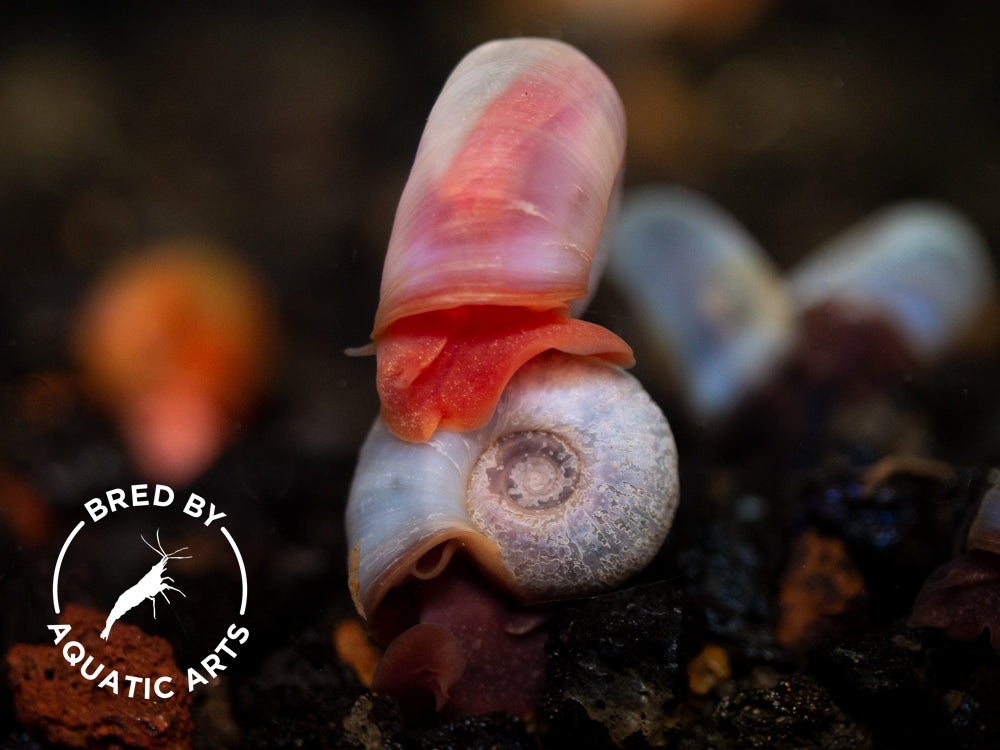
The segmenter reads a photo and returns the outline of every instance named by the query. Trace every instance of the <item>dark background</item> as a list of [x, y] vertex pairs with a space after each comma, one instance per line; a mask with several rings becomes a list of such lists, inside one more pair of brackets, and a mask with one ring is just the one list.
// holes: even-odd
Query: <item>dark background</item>
[[[372, 358], [347, 358], [342, 350], [366, 343], [378, 298], [378, 279], [395, 208], [428, 111], [452, 66], [474, 45], [494, 37], [552, 35], [577, 45], [601, 66], [620, 90], [630, 123], [626, 187], [665, 180], [705, 192], [747, 226], [782, 269], [789, 269], [819, 243], [888, 203], [909, 198], [941, 199], [965, 213], [984, 233], [996, 259], [1000, 241], [1000, 5], [980, 2], [776, 2], [738, 29], [723, 20], [692, 28], [635, 14], [592, 18], [556, 3], [543, 12], [527, 2], [483, 2], [249, 3], [201, 6], [44, 3], [0, 12], [0, 370], [4, 420], [0, 427], [0, 461], [34, 484], [56, 515], [45, 544], [34, 551], [11, 545], [3, 552], [4, 650], [17, 641], [43, 642], [50, 611], [45, 585], [58, 547], [88, 496], [136, 480], [112, 427], [87, 406], [42, 428], [19, 417], [22, 386], [46, 374], [75, 371], [66, 342], [78, 304], [93, 280], [112, 260], [151, 241], [196, 235], [227, 243], [257, 268], [276, 301], [282, 333], [275, 381], [254, 421], [246, 423], [224, 457], [195, 483], [200, 494], [240, 510], [234, 532], [249, 560], [256, 651], [240, 661], [246, 678], [273, 648], [313, 622], [350, 615], [340, 518], [358, 445], [377, 409]], [[967, 462], [981, 466], [996, 460], [998, 427], [989, 426]], [[611, 325], [624, 314], [613, 295], [601, 294], [592, 313]], [[91, 553], [98, 558], [104, 541], [93, 538]]]

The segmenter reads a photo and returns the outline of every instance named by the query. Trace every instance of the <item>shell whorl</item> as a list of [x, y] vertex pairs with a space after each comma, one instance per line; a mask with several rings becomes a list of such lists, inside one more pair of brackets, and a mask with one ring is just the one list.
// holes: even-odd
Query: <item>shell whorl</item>
[[462, 548], [487, 575], [524, 601], [568, 598], [610, 588], [637, 572], [655, 556], [669, 528], [677, 501], [676, 451], [670, 429], [660, 410], [631, 375], [601, 361], [550, 352], [529, 362], [514, 376], [504, 393], [492, 420], [482, 429], [465, 433], [438, 431], [427, 443], [411, 443], [392, 436], [380, 421], [374, 425], [362, 450], [347, 509], [348, 538], [352, 550], [351, 585], [360, 609], [370, 623], [386, 593], [413, 577], [434, 577], [444, 566], [453, 552]]
[[[400, 318], [467, 304], [522, 305], [539, 310], [554, 309], [591, 292], [591, 271], [605, 217], [620, 182], [625, 146], [625, 110], [613, 85], [597, 66], [574, 47], [555, 40], [524, 38], [488, 42], [471, 51], [449, 76], [429, 116], [412, 169], [397, 210], [382, 277], [380, 301], [374, 325], [374, 337]], [[593, 272], [598, 273], [604, 261], [599, 258]]]

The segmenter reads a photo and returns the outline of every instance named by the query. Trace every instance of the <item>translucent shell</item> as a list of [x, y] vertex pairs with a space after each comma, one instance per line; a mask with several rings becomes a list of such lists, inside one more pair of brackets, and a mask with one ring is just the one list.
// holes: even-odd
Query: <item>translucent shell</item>
[[834, 301], [855, 316], [876, 315], [893, 323], [916, 353], [928, 359], [952, 346], [987, 303], [996, 284], [984, 240], [965, 218], [948, 207], [933, 203], [913, 202], [886, 209], [820, 247], [792, 272], [788, 281], [797, 309], [806, 310]]
[[380, 302], [372, 334], [378, 357], [378, 385], [385, 421], [393, 432], [409, 440], [426, 440], [436, 428], [473, 429], [487, 422], [506, 381], [528, 359], [549, 348], [600, 356], [620, 365], [632, 364], [631, 351], [621, 339], [601, 327], [571, 318], [571, 302], [592, 294], [603, 265], [602, 227], [619, 194], [625, 142], [625, 120], [622, 104], [611, 82], [586, 56], [565, 43], [541, 39], [514, 39], [487, 43], [470, 52], [451, 74], [432, 110], [397, 211], [383, 271]]
[[655, 556], [669, 529], [677, 502], [676, 452], [672, 435], [663, 414], [633, 377], [606, 362], [549, 352], [527, 363], [510, 381], [489, 424], [472, 432], [437, 431], [427, 443], [412, 443], [394, 437], [380, 420], [374, 425], [362, 449], [347, 508], [346, 521], [351, 557], [348, 576], [357, 607], [377, 632], [376, 614], [388, 592], [412, 579], [438, 576], [455, 552], [462, 549], [484, 573], [525, 602], [580, 596], [614, 586], [640, 570]]
[[778, 271], [747, 231], [723, 210], [697, 194], [680, 187], [640, 188], [627, 197], [615, 235], [615, 249], [608, 267], [609, 277], [624, 293], [645, 334], [646, 342], [662, 367], [670, 369], [691, 410], [698, 418], [712, 420], [726, 413], [747, 392], [767, 379], [794, 342], [795, 329], [790, 299]]
[[996, 554], [1000, 554], [1000, 484], [996, 484], [986, 493], [980, 502], [977, 512], [970, 527], [967, 539], [967, 548], [971, 550], [982, 550]]

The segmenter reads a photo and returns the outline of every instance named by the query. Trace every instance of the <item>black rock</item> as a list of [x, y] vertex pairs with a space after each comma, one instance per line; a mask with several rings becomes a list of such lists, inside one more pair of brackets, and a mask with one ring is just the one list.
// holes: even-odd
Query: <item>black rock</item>
[[766, 748], [770, 750], [809, 750], [813, 748], [855, 750], [874, 747], [870, 732], [837, 706], [822, 685], [809, 675], [795, 675], [780, 680], [771, 688], [752, 688], [738, 692], [720, 704], [714, 717], [718, 729], [712, 745], [734, 748]]
[[315, 631], [307, 631], [293, 643], [277, 651], [265, 660], [259, 673], [236, 694], [236, 717], [243, 731], [242, 748], [340, 747], [348, 744], [344, 718], [350, 714], [352, 707], [364, 691], [353, 672], [338, 660], [331, 638]]
[[548, 644], [547, 680], [540, 713], [547, 728], [546, 744], [555, 747], [600, 748], [611, 747], [638, 748], [662, 746], [676, 726], [676, 701], [684, 690], [684, 678], [678, 655], [682, 616], [678, 592], [665, 582], [595, 598], [564, 609], [553, 623]]
[[809, 656], [810, 665], [818, 678], [842, 707], [860, 720], [869, 723], [879, 743], [890, 742], [893, 747], [920, 746], [950, 746], [950, 733], [944, 706], [934, 692], [929, 689], [926, 667], [928, 655], [922, 643], [909, 631], [887, 631], [866, 634], [824, 644], [814, 649]]

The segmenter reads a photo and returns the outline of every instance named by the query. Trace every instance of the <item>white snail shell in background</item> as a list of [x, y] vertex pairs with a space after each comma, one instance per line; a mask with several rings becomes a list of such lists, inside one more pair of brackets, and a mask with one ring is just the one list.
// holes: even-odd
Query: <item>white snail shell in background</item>
[[625, 141], [624, 110], [613, 85], [595, 64], [573, 47], [552, 39], [514, 39], [487, 43], [470, 52], [452, 72], [432, 110], [397, 211], [383, 271], [380, 301], [372, 335], [378, 360], [378, 385], [384, 421], [394, 433], [408, 440], [425, 440], [439, 427], [467, 430], [486, 423], [507, 380], [526, 360], [551, 347], [579, 355], [595, 355], [622, 366], [632, 365], [631, 349], [609, 330], [574, 318], [596, 286], [606, 256], [608, 233], [620, 193]]
[[981, 500], [967, 536], [967, 550], [981, 550], [1000, 555], [1000, 482], [985, 493]]
[[351, 491], [346, 519], [351, 556], [350, 583], [358, 608], [374, 628], [378, 607], [389, 591], [413, 578], [437, 576], [455, 550], [464, 550], [487, 575], [523, 601], [551, 600], [582, 595], [614, 587], [643, 568], [655, 556], [670, 526], [678, 498], [675, 445], [666, 418], [634, 378], [621, 369], [598, 360], [552, 352], [533, 359], [512, 378], [487, 426], [472, 432], [439, 431], [426, 443], [408, 442], [395, 437], [377, 420], [363, 446]]
[[608, 267], [609, 276], [623, 292], [643, 330], [645, 342], [660, 367], [670, 371], [692, 414], [704, 422], [723, 417], [751, 389], [767, 380], [794, 343], [795, 331], [791, 302], [778, 270], [752, 237], [733, 217], [704, 197], [678, 186], [647, 187], [628, 192], [615, 235], [615, 248]]
[[797, 311], [807, 311], [833, 301], [857, 318], [867, 315], [882, 317], [893, 324], [916, 354], [928, 360], [952, 347], [994, 295], [995, 278], [984, 239], [964, 217], [945, 205], [929, 202], [913, 202], [894, 206], [879, 212], [820, 247], [789, 274], [789, 285]]

